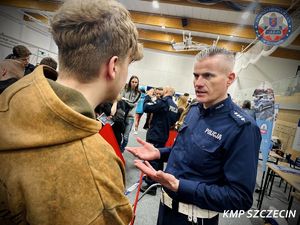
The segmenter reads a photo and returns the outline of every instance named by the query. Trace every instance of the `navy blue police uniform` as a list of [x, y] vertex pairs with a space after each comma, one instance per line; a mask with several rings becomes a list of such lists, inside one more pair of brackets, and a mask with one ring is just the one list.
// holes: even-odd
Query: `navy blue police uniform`
[[[233, 103], [230, 96], [225, 100], [207, 109], [204, 108], [202, 104], [198, 103], [191, 105], [190, 110], [186, 117], [175, 142], [172, 148], [160, 148], [161, 159], [169, 161], [165, 172], [174, 175], [179, 181], [179, 188], [176, 193], [164, 188], [165, 193], [172, 199], [172, 207], [169, 207], [161, 201], [157, 225], [163, 225], [170, 224], [174, 225], [193, 224], [188, 220], [188, 216], [178, 212], [178, 204], [187, 204], [216, 213], [226, 210], [247, 210], [252, 206], [253, 198], [253, 193], [256, 181], [258, 157], [261, 139], [260, 131], [254, 120], [239, 107]], [[218, 224], [218, 214], [212, 218], [208, 219], [202, 219], [202, 224]], [[201, 225], [201, 218], [196, 218]]]
[[167, 140], [168, 139], [170, 127], [174, 125], [178, 119], [178, 108], [172, 99], [172, 96], [167, 96], [160, 99], [155, 100], [157, 101], [152, 101], [150, 96], [146, 95], [144, 102], [144, 112], [153, 113], [153, 116], [150, 125], [150, 127], [147, 132], [146, 137], [146, 141], [151, 143], [156, 146], [163, 147]]
[[[178, 109], [177, 105], [173, 102], [172, 96], [166, 96], [161, 99], [157, 99], [156, 101], [152, 101], [150, 96], [146, 95], [144, 102], [144, 112], [149, 113], [154, 113], [148, 130], [146, 136], [146, 141], [152, 144], [157, 148], [164, 147], [168, 139], [170, 127], [174, 125], [178, 119], [179, 115], [178, 113]], [[154, 169], [159, 170], [163, 170], [163, 161], [158, 159], [158, 160], [149, 161]], [[145, 182], [149, 186], [156, 182], [153, 182], [150, 178], [146, 178]]]

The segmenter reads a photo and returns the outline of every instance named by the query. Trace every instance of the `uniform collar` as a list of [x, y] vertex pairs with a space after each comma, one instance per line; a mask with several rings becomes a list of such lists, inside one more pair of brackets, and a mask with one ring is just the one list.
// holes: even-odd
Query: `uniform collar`
[[230, 107], [231, 107], [232, 101], [230, 95], [228, 95], [228, 97], [224, 100], [206, 109], [202, 106], [204, 105], [200, 103], [199, 106], [199, 110], [201, 115], [202, 114], [204, 116], [212, 115], [216, 113], [220, 113], [224, 112], [229, 111]]

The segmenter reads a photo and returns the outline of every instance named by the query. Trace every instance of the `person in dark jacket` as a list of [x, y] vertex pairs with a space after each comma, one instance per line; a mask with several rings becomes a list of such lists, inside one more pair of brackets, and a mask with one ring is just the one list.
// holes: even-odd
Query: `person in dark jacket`
[[[124, 137], [124, 134], [126, 126], [126, 119], [128, 114], [131, 109], [131, 108], [127, 102], [125, 100], [119, 99], [112, 105], [111, 116], [111, 118], [114, 123], [112, 126], [114, 133], [120, 148]], [[115, 106], [116, 108], [114, 109]]]
[[[178, 119], [178, 108], [174, 101], [173, 101], [172, 97], [175, 93], [174, 88], [166, 86], [163, 90], [162, 98], [152, 101], [151, 94], [146, 96], [144, 102], [144, 111], [148, 113], [152, 113], [153, 115], [151, 120], [149, 129], [147, 130], [146, 137], [147, 142], [151, 143], [154, 147], [159, 148], [164, 147], [169, 135], [170, 128], [175, 125], [175, 124]], [[159, 160], [154, 160], [150, 162], [153, 168], [157, 170], [163, 170], [163, 161]], [[145, 191], [151, 185], [155, 183], [151, 178], [147, 177], [145, 180], [146, 184], [142, 187], [141, 191]], [[154, 195], [156, 194], [156, 189], [154, 188], [147, 193]]]
[[97, 106], [95, 110], [96, 115], [99, 121], [100, 120], [101, 121], [100, 117], [103, 112], [106, 115], [107, 119], [111, 121], [112, 123], [112, 128], [117, 141], [120, 148], [121, 148], [121, 146], [125, 130], [126, 124], [126, 118], [131, 108], [128, 103], [124, 100], [121, 99], [120, 95], [114, 102], [114, 103], [109, 102], [103, 103]]
[[[158, 87], [154, 89], [152, 88], [147, 91], [147, 93], [151, 93], [150, 95], [152, 100], [154, 100], [161, 99], [163, 94], [163, 87]], [[147, 113], [145, 124], [144, 123], [143, 129], [147, 130], [150, 126], [150, 125], [153, 115], [152, 113]]]
[[[170, 148], [157, 148], [139, 138], [137, 139], [141, 146], [137, 147], [128, 147], [127, 150], [140, 159], [135, 161], [135, 165], [149, 177], [163, 186], [157, 225], [171, 224], [176, 225], [189, 225], [193, 224], [212, 225], [218, 225], [218, 214], [228, 210], [247, 210], [251, 208], [253, 201], [253, 194], [256, 182], [258, 156], [261, 139], [260, 130], [253, 119], [232, 101], [231, 97], [227, 93], [228, 88], [236, 78], [233, 71], [235, 59], [234, 54], [222, 48], [213, 46], [199, 52], [196, 56], [193, 73], [195, 94], [198, 102], [192, 105], [180, 129], [174, 145]], [[155, 159], [168, 160], [165, 172], [153, 169], [149, 163], [141, 160], [152, 160]]]

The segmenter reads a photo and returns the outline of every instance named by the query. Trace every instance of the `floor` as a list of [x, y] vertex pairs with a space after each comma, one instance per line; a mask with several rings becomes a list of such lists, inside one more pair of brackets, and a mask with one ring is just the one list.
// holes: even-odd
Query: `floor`
[[[156, 223], [160, 198], [160, 191], [155, 195], [157, 196], [146, 195], [139, 201], [137, 206], [136, 215], [135, 225], [155, 225]], [[287, 201], [288, 193], [283, 193], [285, 185], [281, 185], [281, 189], [278, 186], [280, 178], [275, 178], [272, 192], [271, 197], [265, 195], [263, 204], [262, 209], [266, 209], [273, 208], [281, 210], [286, 210], [288, 206], [288, 199]], [[134, 157], [129, 153], [125, 151], [124, 153], [124, 157], [126, 161], [126, 187], [128, 188], [134, 184], [139, 181], [140, 172], [134, 167], [133, 163]], [[261, 225], [265, 224], [263, 219], [259, 218], [247, 218], [246, 216], [242, 216], [239, 218], [223, 218], [222, 213], [219, 217], [219, 225]], [[299, 216], [300, 208], [300, 202], [295, 200], [292, 206], [292, 210], [297, 210], [296, 218], [291, 218], [288, 222], [284, 219], [276, 219], [277, 225], [296, 225], [297, 220]], [[139, 146], [135, 139], [137, 135], [138, 136], [145, 140], [146, 131], [141, 128], [136, 136], [131, 132], [129, 141], [128, 146]], [[257, 185], [260, 186], [261, 178], [262, 177], [260, 161], [259, 165], [257, 179]], [[131, 203], [133, 203], [136, 195], [136, 190], [127, 195]], [[252, 209], [256, 209], [258, 194], [254, 192], [253, 199], [254, 199]], [[143, 115], [141, 122], [140, 127], [142, 127], [144, 123]]]

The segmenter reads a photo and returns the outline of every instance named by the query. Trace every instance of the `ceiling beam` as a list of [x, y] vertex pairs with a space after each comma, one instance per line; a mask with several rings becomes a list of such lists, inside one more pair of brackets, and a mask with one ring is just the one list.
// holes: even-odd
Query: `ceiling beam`
[[27, 15], [24, 15], [23, 19], [26, 21], [27, 21], [33, 22], [34, 20], [30, 17], [32, 17], [39, 21], [48, 25], [49, 23], [49, 21], [47, 17], [41, 15], [41, 14], [30, 12], [25, 12], [27, 11], [23, 12]]
[[[237, 24], [225, 23], [205, 20], [193, 19], [192, 18], [188, 19], [188, 23], [189, 23], [186, 27], [182, 27], [181, 17], [177, 17], [163, 16], [155, 14], [144, 13], [133, 11], [130, 12], [134, 22], [142, 24], [158, 26], [163, 26], [171, 28], [179, 29], [183, 29], [200, 32], [211, 33], [218, 35], [218, 34], [231, 36], [230, 35], [239, 37], [251, 39], [255, 39], [256, 36], [252, 26], [245, 26], [237, 28]], [[56, 2], [47, 2], [35, 0], [1, 0], [0, 4], [13, 7], [34, 9], [38, 10], [53, 11], [57, 10], [59, 8], [60, 4]]]
[[191, 55], [195, 55], [200, 51], [177, 51], [173, 50], [172, 46], [168, 44], [163, 43], [151, 42], [143, 40], [141, 41], [143, 44], [144, 48], [153, 49], [161, 51], [174, 53], [183, 54]]
[[[229, 6], [229, 5], [223, 2], [219, 2], [214, 4], [205, 4], [201, 3], [193, 2], [189, 0], [161, 0], [158, 2], [162, 3], [179, 5], [195, 7], [207, 8], [212, 9], [220, 10], [237, 11], [233, 9]], [[293, 1], [294, 0], [260, 0], [258, 4], [263, 7], [275, 6], [280, 7], [286, 9], [290, 7]], [[250, 4], [254, 2], [253, 0], [235, 0], [234, 3], [236, 3], [244, 5]], [[151, 0], [142, 0], [145, 1], [153, 1]]]
[[[177, 42], [181, 42], [184, 40], [183, 39], [182, 35], [171, 33], [166, 33], [157, 31], [141, 29], [138, 29], [139, 35], [139, 39], [152, 42], [156, 42], [163, 43], [171, 45], [172, 40], [173, 41]], [[232, 42], [223, 40], [219, 40], [217, 46], [222, 47], [235, 52], [239, 52], [249, 44], [247, 43]], [[192, 40], [201, 43], [203, 43], [208, 45], [212, 45], [215, 40], [215, 39], [199, 37], [198, 36], [194, 36]]]
[[[61, 4], [62, 3], [56, 2], [43, 1], [35, 0], [1, 0], [0, 3], [2, 5], [10, 6], [15, 7], [32, 9], [49, 11], [51, 12], [57, 10]], [[181, 5], [197, 7], [213, 9], [224, 10], [233, 10], [230, 8], [223, 2], [217, 3], [212, 5], [208, 5], [197, 3], [192, 2], [189, 0], [160, 0], [161, 3], [164, 3]], [[294, 0], [260, 0], [259, 3], [260, 4], [266, 7], [269, 6], [276, 6], [281, 7], [286, 9], [286, 8], [290, 7], [293, 1]], [[245, 4], [254, 2], [252, 1], [254, 0], [238, 0], [234, 2], [236, 3]], [[143, 0], [146, 1], [151, 1], [149, 0]]]
[[[163, 43], [159, 43], [148, 41], [142, 40], [142, 41], [144, 48], [153, 49], [168, 52], [180, 54], [195, 55], [200, 51], [176, 51], [172, 49], [171, 45]], [[269, 56], [275, 57], [288, 59], [299, 60], [300, 56], [300, 51], [284, 49], [283, 48], [279, 48]]]
[[48, 11], [52, 12], [57, 10], [61, 5], [62, 4], [57, 2], [53, 2], [34, 0], [0, 0], [0, 5], [4, 5], [7, 6], [20, 8], [29, 9], [39, 10]]
[[[257, 2], [260, 2], [258, 3], [264, 6], [273, 6], [285, 8], [289, 8], [292, 4], [295, 1], [293, 0], [261, 0]], [[234, 2], [237, 3], [244, 4], [247, 3], [252, 3], [255, 1], [251, 0], [238, 0]]]
[[295, 45], [300, 46], [300, 35], [298, 35], [295, 39], [291, 44], [291, 45]]
[[270, 56], [283, 58], [290, 59], [299, 60], [300, 58], [300, 51], [288, 49], [280, 48], [277, 49], [277, 50], [273, 52]]
[[253, 26], [238, 26], [238, 24], [226, 23], [213, 21], [188, 18], [188, 25], [184, 27], [182, 25], [182, 18], [179, 17], [163, 16], [157, 14], [153, 14], [145, 13], [134, 11], [130, 11], [132, 19], [136, 23], [154, 26], [165, 26], [166, 28], [181, 29], [192, 31], [208, 33], [219, 35], [223, 35], [232, 36], [250, 39], [255, 39], [256, 37], [255, 30], [254, 32]]
[[[224, 2], [217, 3], [212, 5], [203, 4], [192, 2], [188, 0], [160, 0], [159, 2], [161, 3], [172, 4], [185, 6], [198, 7], [211, 9], [224, 10], [233, 10], [227, 6]], [[151, 0], [142, 0], [145, 1], [153, 1]]]
[[[171, 44], [172, 41], [178, 42], [182, 42], [184, 40], [183, 39], [182, 35], [172, 33], [168, 33], [150, 30], [142, 29], [138, 29], [139, 35], [139, 39], [142, 40], [165, 43]], [[247, 43], [241, 43], [228, 41], [220, 40], [218, 42], [218, 46], [223, 47], [235, 52], [239, 52], [249, 44]], [[39, 14], [25, 11], [25, 13], [28, 15], [24, 15], [24, 20], [27, 21], [33, 21], [32, 17], [43, 23], [48, 24], [49, 22], [47, 18]], [[192, 41], [203, 43], [208, 45], [212, 45], [215, 40], [216, 39], [206, 38], [194, 36]]]
[[[172, 33], [168, 33], [162, 32], [143, 29], [138, 29], [139, 35], [139, 39], [142, 40], [165, 43], [171, 44], [172, 41], [178, 42], [182, 42], [184, 40], [183, 39], [182, 35]], [[221, 47], [227, 48], [232, 51], [238, 52], [240, 51], [247, 46], [247, 43], [238, 43], [220, 40], [217, 44]], [[24, 20], [27, 21], [34, 21], [31, 17], [35, 18], [37, 20], [46, 24], [48, 24], [48, 19], [40, 14], [31, 12], [24, 12], [28, 15], [24, 15]], [[214, 41], [214, 39], [208, 38], [204, 38], [195, 36], [194, 38], [193, 36], [193, 41], [203, 43], [208, 45], [212, 45]]]

